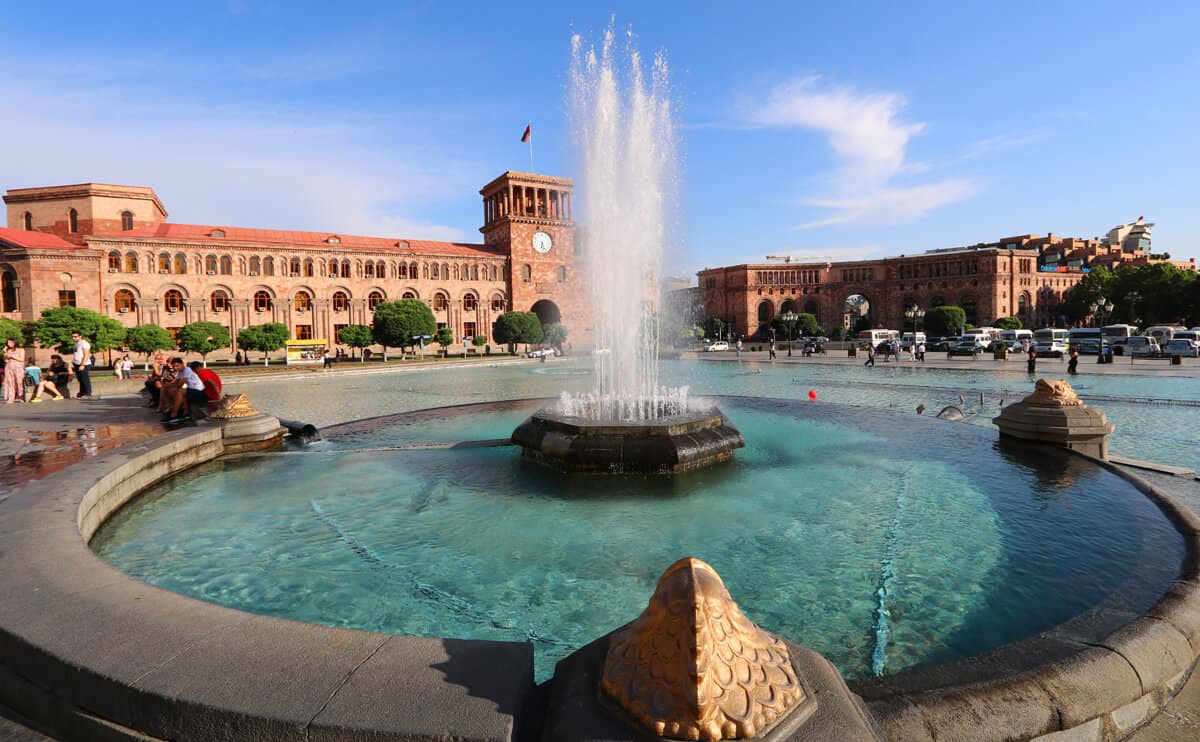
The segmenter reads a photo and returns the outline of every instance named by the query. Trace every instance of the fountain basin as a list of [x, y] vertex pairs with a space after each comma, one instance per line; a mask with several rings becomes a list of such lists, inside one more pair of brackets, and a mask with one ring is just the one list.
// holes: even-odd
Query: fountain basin
[[731, 459], [734, 450], [746, 446], [743, 437], [715, 406], [704, 410], [646, 422], [598, 421], [561, 415], [546, 408], [532, 415], [513, 431], [512, 442], [521, 447], [523, 458], [559, 471], [604, 474], [628, 474], [632, 473], [673, 474], [705, 467]]

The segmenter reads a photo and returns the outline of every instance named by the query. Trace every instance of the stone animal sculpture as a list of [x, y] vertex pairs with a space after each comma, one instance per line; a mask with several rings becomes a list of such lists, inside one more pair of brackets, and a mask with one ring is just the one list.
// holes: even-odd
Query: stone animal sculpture
[[1034, 393], [1025, 398], [1023, 402], [1032, 405], [1050, 407], [1061, 407], [1079, 406], [1083, 404], [1067, 381], [1051, 381], [1043, 379], [1037, 379]]

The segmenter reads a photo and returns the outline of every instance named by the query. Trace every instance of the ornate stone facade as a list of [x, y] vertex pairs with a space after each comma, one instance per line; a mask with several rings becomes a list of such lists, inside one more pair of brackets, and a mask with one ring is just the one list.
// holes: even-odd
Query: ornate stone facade
[[25, 320], [37, 319], [43, 309], [69, 304], [102, 312], [129, 326], [151, 323], [175, 330], [192, 321], [215, 321], [230, 327], [232, 337], [243, 327], [270, 322], [286, 323], [295, 339], [326, 338], [335, 341], [342, 326], [371, 323], [374, 306], [380, 301], [413, 298], [429, 303], [438, 322], [460, 339], [482, 334], [491, 341], [492, 322], [508, 310], [536, 311], [543, 320], [565, 323], [572, 344], [589, 343], [590, 317], [575, 244], [571, 180], [508, 171], [484, 187], [484, 244], [458, 243], [166, 222], [167, 213], [151, 188], [96, 184], [16, 189], [5, 194], [9, 229], [0, 229], [1, 316]]

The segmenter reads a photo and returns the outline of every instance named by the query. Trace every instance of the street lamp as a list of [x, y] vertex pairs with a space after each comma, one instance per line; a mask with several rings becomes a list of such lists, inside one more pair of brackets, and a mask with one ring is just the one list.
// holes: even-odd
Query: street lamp
[[1138, 292], [1134, 291], [1126, 295], [1125, 298], [1130, 304], [1129, 314], [1130, 316], [1129, 320], [1131, 324], [1140, 325], [1140, 323], [1137, 318], [1136, 305], [1141, 298], [1141, 296]]
[[1096, 301], [1090, 304], [1090, 310], [1093, 316], [1094, 324], [1097, 320], [1100, 324], [1099, 326], [1103, 326], [1104, 317], [1113, 311], [1114, 305], [1110, 300], [1106, 300], [1102, 295], [1097, 297]]
[[923, 320], [926, 312], [917, 305], [914, 304], [905, 310], [904, 315], [913, 325], [914, 341], [915, 335], [919, 328], [919, 323], [923, 324]]
[[792, 357], [792, 339], [794, 328], [799, 318], [798, 314], [790, 310], [778, 316], [780, 320], [788, 330], [788, 357]]

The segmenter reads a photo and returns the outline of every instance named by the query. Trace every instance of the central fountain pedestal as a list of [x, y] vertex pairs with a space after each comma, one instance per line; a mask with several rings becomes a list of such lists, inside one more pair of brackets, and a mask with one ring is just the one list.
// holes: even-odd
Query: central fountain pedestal
[[734, 449], [744, 447], [744, 438], [714, 406], [708, 409], [645, 422], [597, 421], [562, 415], [551, 410], [540, 410], [515, 429], [511, 438], [513, 443], [522, 447], [523, 457], [559, 471], [611, 474], [644, 473], [673, 474], [703, 467], [732, 458]]

